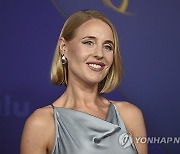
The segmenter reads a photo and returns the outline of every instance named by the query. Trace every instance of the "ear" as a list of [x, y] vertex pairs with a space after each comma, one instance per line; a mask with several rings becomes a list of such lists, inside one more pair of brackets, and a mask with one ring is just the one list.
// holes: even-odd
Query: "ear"
[[64, 54], [66, 57], [67, 52], [66, 54], [67, 50], [67, 44], [66, 40], [62, 37], [60, 37], [58, 41], [59, 46], [59, 50], [60, 54]]

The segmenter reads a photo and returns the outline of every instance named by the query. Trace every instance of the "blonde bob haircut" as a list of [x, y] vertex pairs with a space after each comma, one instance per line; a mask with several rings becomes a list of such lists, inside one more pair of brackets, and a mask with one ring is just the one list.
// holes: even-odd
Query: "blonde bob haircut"
[[[75, 37], [78, 26], [79, 27], [84, 23], [94, 18], [99, 19], [109, 25], [112, 31], [114, 40], [114, 49], [113, 62], [106, 76], [98, 85], [98, 93], [107, 93], [113, 90], [120, 82], [122, 78], [123, 72], [122, 65], [122, 61], [120, 53], [119, 48], [118, 36], [115, 28], [109, 19], [101, 13], [95, 10], [82, 10], [84, 11], [79, 11], [71, 15], [66, 21], [61, 31], [60, 36], [59, 38], [63, 37], [66, 41], [70, 41], [71, 40]], [[68, 64], [67, 62], [64, 66], [62, 63], [61, 58], [61, 53], [59, 47], [59, 43], [57, 43], [51, 68], [51, 82], [58, 85], [63, 85], [67, 86], [68, 84]]]

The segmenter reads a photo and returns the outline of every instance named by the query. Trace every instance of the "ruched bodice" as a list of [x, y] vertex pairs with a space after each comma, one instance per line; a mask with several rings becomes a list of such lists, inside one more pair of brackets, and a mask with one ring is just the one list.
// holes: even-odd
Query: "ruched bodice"
[[128, 132], [117, 108], [114, 104], [110, 102], [107, 115], [106, 120], [101, 119], [97, 117], [87, 113], [71, 109], [59, 107], [53, 107], [54, 111], [55, 129], [56, 129], [54, 146], [52, 154], [138, 154], [137, 150], [134, 144], [131, 136]]

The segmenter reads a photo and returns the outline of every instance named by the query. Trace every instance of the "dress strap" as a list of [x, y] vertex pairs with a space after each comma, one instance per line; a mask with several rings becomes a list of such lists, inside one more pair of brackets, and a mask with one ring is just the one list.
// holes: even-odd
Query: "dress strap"
[[51, 105], [54, 110], [54, 105], [52, 103]]

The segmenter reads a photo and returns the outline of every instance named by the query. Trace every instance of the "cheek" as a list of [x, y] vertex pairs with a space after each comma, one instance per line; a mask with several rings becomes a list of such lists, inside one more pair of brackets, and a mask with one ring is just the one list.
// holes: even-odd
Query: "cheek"
[[74, 62], [72, 63], [76, 62], [74, 63], [78, 62], [78, 63], [82, 61], [84, 56], [85, 56], [85, 51], [84, 53], [82, 48], [80, 48], [77, 44], [76, 46], [72, 46], [72, 47], [68, 49], [68, 58], [69, 62]]
[[114, 52], [106, 54], [106, 60], [109, 65], [112, 65], [113, 61], [113, 55], [114, 57], [113, 53]]

